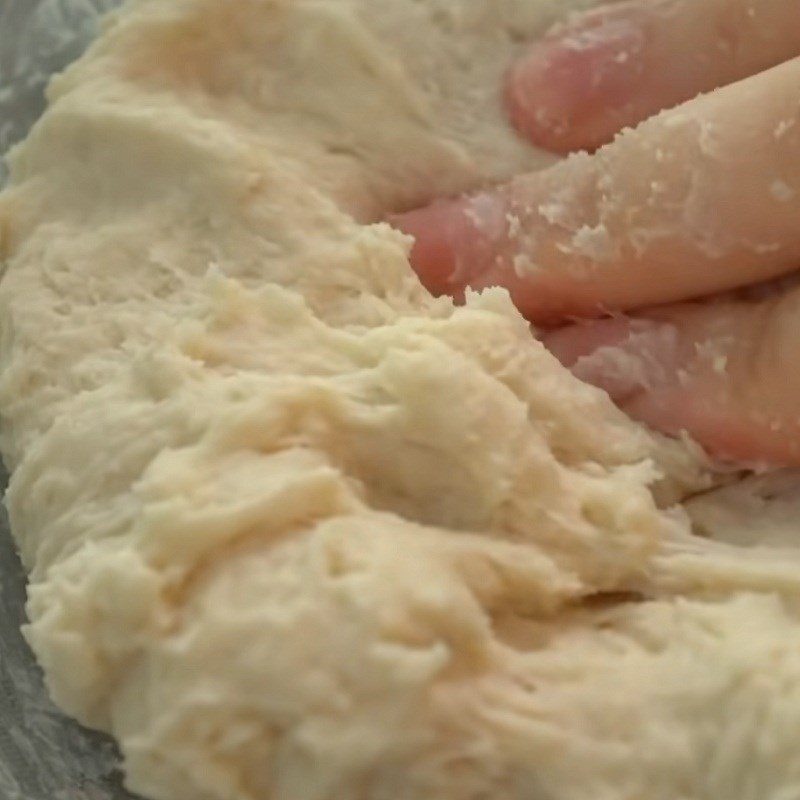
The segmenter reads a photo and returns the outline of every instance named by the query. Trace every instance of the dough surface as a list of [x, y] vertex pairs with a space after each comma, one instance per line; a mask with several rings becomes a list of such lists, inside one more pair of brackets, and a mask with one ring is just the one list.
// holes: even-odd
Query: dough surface
[[[625, 418], [603, 393], [574, 380], [539, 344], [502, 289], [469, 296], [463, 308], [425, 292], [407, 262], [411, 241], [381, 221], [384, 215], [550, 163], [513, 133], [502, 111], [501, 76], [515, 55], [570, 5], [558, 0], [136, 0], [111, 17], [87, 55], [51, 83], [49, 110], [10, 159], [11, 183], [0, 196], [0, 403], [3, 456], [13, 473], [6, 504], [30, 578], [28, 636], [61, 708], [119, 739], [130, 788], [157, 800], [788, 800], [800, 797], [799, 561], [790, 500], [782, 499], [783, 523], [760, 536], [761, 483], [719, 507], [708, 497], [682, 508], [673, 501], [709, 485], [705, 466], [688, 444], [661, 440]], [[739, 502], [744, 510], [733, 524], [724, 514]]]

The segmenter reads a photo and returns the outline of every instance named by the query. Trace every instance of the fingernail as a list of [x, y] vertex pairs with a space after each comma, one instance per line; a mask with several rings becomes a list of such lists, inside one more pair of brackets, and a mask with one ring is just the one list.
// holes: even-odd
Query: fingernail
[[518, 129], [536, 144], [556, 150], [561, 139], [579, 136], [581, 127], [594, 116], [625, 105], [632, 99], [642, 73], [641, 55], [645, 37], [642, 19], [628, 17], [600, 18], [590, 15], [581, 19], [581, 25], [562, 27], [536, 44], [511, 68], [507, 83], [507, 99], [512, 120]]

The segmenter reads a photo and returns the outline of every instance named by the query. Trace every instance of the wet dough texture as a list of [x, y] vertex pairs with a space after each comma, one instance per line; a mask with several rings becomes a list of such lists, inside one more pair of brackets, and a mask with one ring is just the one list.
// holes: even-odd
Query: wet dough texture
[[696, 536], [674, 498], [700, 483], [702, 470], [684, 445], [659, 440], [617, 413], [605, 395], [576, 381], [543, 350], [501, 289], [470, 296], [462, 308], [427, 294], [408, 265], [409, 240], [380, 221], [384, 215], [548, 163], [510, 131], [501, 108], [500, 79], [511, 58], [565, 8], [559, 0], [137, 0], [109, 19], [91, 51], [51, 85], [49, 111], [11, 158], [12, 183], [0, 197], [0, 335], [2, 454], [14, 472], [6, 503], [30, 577], [29, 637], [57, 703], [81, 721], [119, 739], [131, 789], [158, 800], [787, 800], [800, 797], [800, 669], [797, 550], [784, 538]]

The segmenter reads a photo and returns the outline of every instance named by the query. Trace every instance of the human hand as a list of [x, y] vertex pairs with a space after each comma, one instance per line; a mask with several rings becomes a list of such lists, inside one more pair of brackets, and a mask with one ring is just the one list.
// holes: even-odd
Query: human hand
[[[506, 89], [513, 121], [536, 143], [557, 150], [594, 147], [653, 112], [722, 84], [727, 85], [628, 129], [593, 154], [577, 153], [551, 168], [470, 197], [446, 201], [394, 218], [394, 224], [416, 237], [412, 260], [424, 283], [435, 293], [462, 294], [466, 287], [506, 286], [523, 314], [543, 326], [612, 314], [612, 318], [566, 327], [544, 336], [545, 343], [583, 378], [604, 387], [632, 415], [667, 433], [686, 430], [718, 456], [737, 460], [800, 464], [800, 289], [758, 299], [727, 299], [705, 304], [683, 302], [785, 275], [800, 265], [800, 1], [791, 0], [628, 0], [578, 15], [537, 44], [510, 72]], [[667, 303], [681, 303], [622, 316], [619, 312]]]

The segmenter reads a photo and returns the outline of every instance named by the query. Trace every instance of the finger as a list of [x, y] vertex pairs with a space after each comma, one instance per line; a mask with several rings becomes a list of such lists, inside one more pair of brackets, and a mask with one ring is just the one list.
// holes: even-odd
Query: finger
[[675, 435], [685, 431], [717, 457], [738, 462], [783, 465], [800, 465], [800, 371], [796, 370], [800, 352], [800, 293], [796, 290], [786, 295], [756, 303], [685, 304], [651, 311], [633, 318], [597, 321], [564, 328], [545, 337], [546, 346], [581, 379], [605, 389], [631, 416], [662, 432]]
[[594, 155], [576, 154], [547, 170], [520, 178], [501, 188], [395, 217], [393, 223], [416, 238], [411, 261], [424, 283], [434, 292], [458, 295], [466, 287], [506, 286], [523, 313], [543, 325], [574, 316], [597, 316], [608, 310], [627, 309], [706, 295], [785, 274], [800, 264], [800, 79], [799, 58], [663, 113], [622, 135]]
[[595, 148], [610, 141], [618, 131], [704, 92], [738, 81], [800, 55], [800, 6], [796, 0], [630, 0], [577, 14], [534, 45], [509, 73], [505, 92], [514, 125], [537, 145], [558, 152]]

